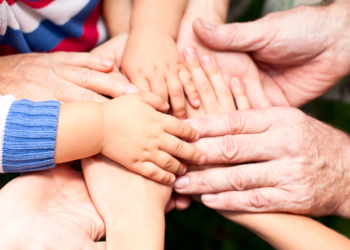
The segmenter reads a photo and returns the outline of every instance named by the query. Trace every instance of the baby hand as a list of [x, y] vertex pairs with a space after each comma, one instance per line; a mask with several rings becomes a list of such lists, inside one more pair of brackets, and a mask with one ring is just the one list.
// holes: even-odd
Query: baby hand
[[174, 117], [155, 111], [157, 110], [165, 112], [170, 106], [158, 96], [151, 93], [141, 93], [139, 94], [129, 94], [101, 104], [103, 109], [104, 119], [104, 128], [102, 132], [102, 149], [101, 153], [132, 171], [159, 182], [169, 184], [175, 181], [175, 174], [181, 175], [185, 173], [187, 169], [185, 165], [175, 158], [176, 157], [199, 164], [203, 164], [206, 160], [206, 156], [191, 145], [176, 137], [179, 137], [189, 141], [196, 141], [199, 137], [199, 133], [188, 125], [179, 120]]
[[152, 92], [161, 96], [164, 101], [168, 101], [169, 94], [173, 115], [178, 118], [186, 118], [185, 103], [185, 99], [184, 90], [192, 106], [198, 107], [200, 103], [199, 95], [193, 83], [189, 72], [183, 62], [180, 53], [178, 52], [174, 38], [167, 34], [162, 34], [158, 32], [154, 32], [147, 30], [138, 30], [131, 33], [123, 56], [122, 67], [124, 73], [130, 78], [131, 82], [145, 92]]

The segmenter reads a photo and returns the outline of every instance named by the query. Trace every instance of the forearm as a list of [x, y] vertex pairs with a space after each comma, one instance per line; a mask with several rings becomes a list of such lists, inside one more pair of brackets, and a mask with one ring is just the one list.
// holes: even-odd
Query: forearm
[[107, 27], [110, 37], [114, 37], [121, 33], [125, 32], [129, 32], [130, 28], [130, 21], [132, 9], [132, 0], [105, 0], [103, 1], [102, 10], [103, 14]]
[[163, 1], [155, 0], [135, 0], [134, 2], [130, 26], [131, 26], [131, 32], [138, 31], [144, 31], [158, 33], [168, 34], [175, 39], [177, 38], [178, 31], [181, 19], [183, 15], [186, 6], [187, 0], [161, 0]]
[[83, 160], [82, 165], [85, 178], [92, 198], [95, 205], [105, 222], [106, 227], [107, 245], [107, 250], [116, 249], [120, 250], [125, 249], [135, 249], [156, 250], [164, 249], [164, 242], [165, 226], [164, 211], [166, 200], [171, 196], [171, 187], [163, 186], [150, 180], [129, 171], [123, 167], [101, 155], [95, 157]]
[[252, 231], [267, 242], [277, 249], [286, 250], [292, 250], [297, 249], [301, 250], [320, 249], [350, 249], [350, 240], [323, 225], [307, 217], [289, 214], [256, 214], [242, 213], [222, 212], [222, 215], [230, 220], [243, 226]]
[[99, 103], [87, 102], [73, 102], [62, 104], [60, 109], [56, 141], [54, 160], [56, 164], [84, 158], [98, 154], [102, 148], [102, 144], [103, 118], [103, 111], [102, 107]]
[[221, 24], [226, 22], [227, 13], [228, 13], [229, 4], [229, 0], [189, 0], [187, 6], [184, 16], [186, 18], [192, 20], [199, 18], [203, 19], [214, 24]]

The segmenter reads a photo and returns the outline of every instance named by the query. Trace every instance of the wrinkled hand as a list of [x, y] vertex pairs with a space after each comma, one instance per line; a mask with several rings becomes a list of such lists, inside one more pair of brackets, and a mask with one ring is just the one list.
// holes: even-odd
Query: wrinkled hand
[[15, 95], [17, 99], [29, 99], [35, 101], [54, 100], [58, 100], [63, 102], [81, 100], [100, 101], [108, 100], [100, 94], [117, 97], [126, 93], [133, 93], [139, 91], [135, 87], [105, 74], [105, 72], [111, 71], [114, 63], [107, 58], [87, 53], [56, 52], [54, 53], [43, 53], [39, 54], [35, 53], [6, 56], [2, 56], [0, 62], [0, 93], [3, 95], [10, 94]]
[[[223, 77], [227, 84], [232, 83], [232, 79], [239, 78], [245, 86], [245, 90], [249, 98], [249, 101], [254, 108], [264, 108], [271, 107], [271, 103], [267, 97], [266, 97], [260, 82], [259, 70], [249, 55], [245, 53], [230, 51], [219, 51], [209, 48], [202, 42], [198, 39], [193, 30], [193, 23], [194, 19], [190, 17], [184, 17], [182, 20], [178, 37], [177, 44], [179, 51], [184, 51], [186, 47], [191, 46], [195, 47], [198, 51], [198, 54], [201, 56], [211, 54], [216, 60]], [[200, 91], [205, 90], [205, 85], [198, 84], [199, 82], [194, 81], [196, 88]], [[186, 57], [186, 51], [182, 54]]]
[[253, 22], [222, 25], [216, 27], [204, 22], [196, 21], [194, 25], [194, 30], [202, 42], [213, 49], [224, 50], [244, 51], [249, 52], [259, 67], [264, 90], [273, 105], [289, 105], [298, 107], [321, 95], [350, 72], [350, 50], [348, 46], [350, 39], [346, 30], [348, 30], [349, 2], [340, 0], [328, 6], [318, 7], [303, 6], [295, 9], [270, 14], [263, 18]]
[[0, 192], [0, 216], [1, 220], [0, 233], [0, 248], [6, 250], [37, 250], [58, 249], [75, 250], [79, 249], [90, 250], [105, 250], [105, 243], [94, 243], [105, 235], [105, 228], [104, 223], [97, 212], [91, 200], [83, 178], [82, 174], [72, 169], [67, 165], [59, 165], [54, 169], [22, 175], [8, 183]]
[[184, 65], [180, 54], [177, 49], [174, 38], [167, 34], [153, 33], [148, 30], [140, 31], [131, 32], [122, 61], [122, 70], [129, 78], [131, 82], [141, 89], [142, 91], [155, 93], [162, 97], [163, 101], [168, 101], [168, 95], [170, 98], [170, 102], [173, 111], [173, 115], [178, 118], [186, 118], [185, 107], [185, 98], [184, 91], [193, 106], [198, 107], [199, 103], [198, 95], [197, 91], [192, 82], [190, 74]]
[[188, 123], [199, 131], [203, 138], [194, 144], [197, 148], [207, 153], [207, 163], [246, 163], [238, 166], [213, 169], [189, 173], [177, 180], [176, 191], [183, 194], [207, 194], [202, 196], [202, 201], [209, 207], [221, 210], [258, 212], [287, 212], [317, 216], [333, 214], [350, 218], [348, 197], [350, 187], [349, 162], [350, 138], [344, 133], [314, 119], [293, 108], [272, 108], [261, 110], [249, 110], [190, 119]]

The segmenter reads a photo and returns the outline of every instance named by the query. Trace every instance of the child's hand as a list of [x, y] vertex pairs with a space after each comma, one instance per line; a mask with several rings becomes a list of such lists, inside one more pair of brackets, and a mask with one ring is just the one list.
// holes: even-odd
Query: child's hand
[[163, 100], [167, 101], [169, 95], [174, 117], [182, 118], [186, 118], [185, 105], [185, 99], [184, 90], [192, 106], [198, 107], [200, 103], [199, 95], [191, 79], [191, 76], [183, 62], [180, 54], [177, 49], [174, 38], [167, 34], [162, 34], [158, 32], [153, 32], [147, 29], [132, 31], [129, 38], [124, 54], [122, 65], [123, 72], [130, 78], [131, 82], [143, 91], [156, 93], [161, 96]]
[[198, 132], [183, 122], [171, 116], [155, 111], [157, 110], [165, 112], [170, 106], [158, 96], [151, 93], [141, 93], [139, 94], [129, 94], [101, 104], [103, 109], [104, 119], [104, 123], [102, 132], [102, 149], [101, 153], [131, 170], [156, 181], [163, 183], [174, 183], [175, 177], [172, 173], [180, 175], [184, 174], [188, 168], [185, 165], [175, 158], [176, 157], [199, 164], [206, 162], [206, 156], [189, 144], [177, 138], [179, 137], [189, 141], [194, 141], [198, 140], [199, 136]]

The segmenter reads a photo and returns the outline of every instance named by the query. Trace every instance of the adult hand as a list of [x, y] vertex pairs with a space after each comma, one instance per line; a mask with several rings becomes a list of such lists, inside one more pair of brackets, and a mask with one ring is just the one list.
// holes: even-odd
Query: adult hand
[[[222, 25], [215, 26], [205, 22], [197, 20], [194, 24], [194, 30], [198, 37], [204, 44], [213, 49], [249, 52], [259, 67], [260, 75], [265, 93], [273, 105], [290, 105], [296, 107], [300, 106], [321, 95], [350, 72], [350, 38], [347, 31], [349, 28], [350, 2], [345, 0], [338, 0], [327, 6], [316, 7], [304, 6], [289, 10], [270, 14], [263, 18], [253, 22]], [[251, 100], [255, 97], [246, 91]]]
[[[266, 108], [272, 106], [270, 102], [266, 96], [260, 83], [260, 78], [258, 69], [254, 62], [248, 54], [238, 52], [218, 51], [207, 47], [195, 36], [193, 29], [193, 22], [195, 19], [190, 16], [185, 15], [181, 23], [177, 43], [179, 51], [184, 51], [184, 58], [186, 55], [193, 57], [193, 51], [190, 47], [188, 51], [184, 50], [187, 46], [192, 46], [196, 48], [200, 56], [211, 54], [213, 56], [217, 63], [225, 81], [228, 85], [231, 80], [237, 77], [245, 84], [247, 94], [250, 98], [250, 102], [254, 108]], [[203, 86], [197, 86], [197, 88], [203, 88]], [[198, 5], [201, 2], [197, 2]]]
[[349, 164], [350, 160], [350, 138], [344, 133], [316, 120], [293, 108], [271, 108], [262, 110], [248, 110], [196, 118], [189, 120], [189, 124], [200, 132], [202, 137], [211, 137], [202, 139], [195, 143], [196, 147], [207, 154], [208, 163], [227, 163], [231, 164], [246, 163], [239, 166], [220, 168], [191, 172], [178, 179], [175, 185], [177, 192], [184, 194], [207, 194], [202, 196], [202, 201], [209, 207], [220, 210], [259, 212], [287, 212], [317, 216], [333, 214], [350, 218], [349, 204], [350, 184]]
[[99, 101], [104, 101], [108, 99], [96, 93], [117, 97], [126, 93], [138, 92], [138, 89], [131, 85], [104, 73], [111, 71], [113, 66], [113, 62], [106, 58], [100, 56], [87, 53], [57, 52], [47, 54], [46, 53], [38, 54], [33, 53], [7, 56], [1, 57], [0, 64], [0, 92], [2, 95], [11, 94], [15, 95], [18, 99], [26, 98], [34, 101], [57, 100], [64, 102], [80, 100]]
[[97, 212], [92, 202], [81, 173], [71, 169], [68, 164], [58, 166], [54, 169], [26, 174], [16, 178], [7, 184], [0, 192], [0, 216], [1, 220], [0, 233], [0, 249], [33, 250], [62, 249], [73, 250], [79, 249], [90, 250], [105, 250], [105, 243], [98, 243], [94, 242], [104, 236], [105, 232], [105, 227], [103, 221]]

